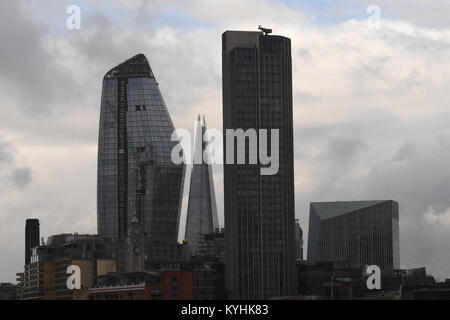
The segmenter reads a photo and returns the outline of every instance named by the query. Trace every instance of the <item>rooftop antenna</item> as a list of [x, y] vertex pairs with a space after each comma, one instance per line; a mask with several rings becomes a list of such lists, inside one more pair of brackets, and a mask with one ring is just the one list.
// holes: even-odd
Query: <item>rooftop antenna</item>
[[272, 33], [272, 29], [265, 28], [260, 25], [259, 25], [258, 29], [262, 31], [264, 34], [264, 35], [268, 35], [268, 34]]

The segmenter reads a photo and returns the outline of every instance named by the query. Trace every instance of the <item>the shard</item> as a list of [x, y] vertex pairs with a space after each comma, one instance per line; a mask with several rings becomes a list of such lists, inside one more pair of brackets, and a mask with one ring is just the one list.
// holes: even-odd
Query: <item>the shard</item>
[[192, 254], [195, 255], [199, 253], [199, 246], [198, 242], [202, 234], [212, 234], [218, 227], [218, 218], [212, 171], [212, 167], [209, 160], [210, 156], [208, 152], [207, 145], [203, 139], [206, 129], [205, 119], [203, 116], [203, 123], [200, 122], [200, 115], [198, 119], [195, 132], [196, 138], [193, 167], [192, 166], [190, 185], [189, 198], [186, 225], [185, 237], [188, 241]]
[[176, 243], [177, 239], [184, 179], [184, 165], [174, 165], [171, 158], [171, 151], [178, 141], [170, 141], [174, 127], [154, 75], [144, 54], [138, 54], [118, 65], [106, 73], [103, 80], [100, 120], [98, 154], [97, 204], [98, 234], [104, 238], [123, 238], [127, 237], [128, 225], [135, 212], [143, 225], [147, 238], [157, 242]]

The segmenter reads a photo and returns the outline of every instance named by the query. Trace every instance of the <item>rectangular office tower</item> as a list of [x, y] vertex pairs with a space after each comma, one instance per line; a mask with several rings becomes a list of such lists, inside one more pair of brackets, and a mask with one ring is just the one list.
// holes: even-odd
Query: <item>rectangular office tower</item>
[[134, 214], [143, 225], [145, 233], [152, 242], [177, 243], [185, 165], [174, 165], [171, 158], [172, 149], [179, 141], [170, 141], [174, 127], [154, 75], [144, 54], [139, 54], [118, 65], [106, 73], [103, 80], [100, 119], [98, 154], [97, 205], [98, 235], [103, 238], [127, 238], [128, 226]]
[[[226, 31], [222, 36], [223, 108], [223, 127], [225, 139], [227, 129], [241, 129], [246, 132], [253, 129], [258, 132], [262, 129], [279, 130], [279, 147], [277, 151], [279, 156], [279, 168], [275, 175], [261, 175], [262, 165], [259, 158], [256, 164], [249, 164], [249, 155], [259, 153], [261, 141], [258, 141], [257, 150], [249, 150], [250, 139], [246, 139], [245, 150], [246, 160], [245, 164], [237, 164], [236, 157], [238, 145], [235, 140], [234, 163], [224, 163], [224, 195], [226, 250], [226, 281], [228, 296], [233, 299], [264, 299], [295, 294], [295, 234], [293, 146], [292, 90], [291, 44], [289, 38], [271, 35], [261, 32]], [[271, 135], [268, 134], [266, 142], [270, 151]], [[223, 159], [227, 159], [226, 147]]]
[[358, 268], [367, 265], [377, 265], [383, 270], [398, 269], [400, 264], [399, 259], [399, 206], [397, 202], [392, 200], [383, 200], [379, 201], [322, 202], [310, 204], [309, 232], [308, 241], [308, 260], [312, 262], [325, 262], [338, 261], [350, 267]]

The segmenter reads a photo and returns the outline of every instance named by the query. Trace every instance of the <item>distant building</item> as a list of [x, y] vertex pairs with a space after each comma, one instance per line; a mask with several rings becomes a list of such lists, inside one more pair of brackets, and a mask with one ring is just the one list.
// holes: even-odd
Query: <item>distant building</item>
[[303, 231], [301, 228], [299, 221], [296, 219], [295, 227], [295, 231], [296, 251], [296, 260], [303, 260]]
[[[257, 154], [263, 150], [260, 143], [256, 150], [249, 149], [250, 139], [244, 138], [246, 163], [238, 163], [236, 152], [234, 152], [234, 163], [224, 163], [224, 192], [226, 247], [226, 266], [227, 288], [232, 299], [267, 299], [272, 297], [293, 295], [295, 291], [295, 233], [293, 140], [292, 71], [291, 42], [289, 38], [261, 32], [241, 31], [225, 31], [222, 36], [223, 108], [223, 129], [225, 138], [227, 130], [267, 130], [266, 144], [270, 150], [274, 129], [279, 130], [278, 169], [273, 175], [261, 175], [261, 171], [270, 167], [258, 161], [254, 164], [249, 162], [249, 156]], [[231, 156], [224, 147], [224, 160]]]
[[26, 221], [25, 232], [25, 265], [29, 264], [30, 263], [31, 253], [31, 249], [39, 245], [40, 237], [40, 227], [39, 220], [37, 219], [27, 219]]
[[335, 262], [320, 262], [316, 264], [306, 261], [297, 261], [298, 289], [298, 295], [305, 297], [314, 297], [317, 299], [328, 299], [349, 300], [360, 295], [361, 287], [363, 285], [362, 276], [362, 268], [350, 268]]
[[0, 283], [0, 300], [17, 300], [18, 298], [18, 286], [11, 283]]
[[432, 285], [424, 285], [420, 287], [403, 287], [401, 293], [401, 299], [410, 300], [450, 300], [450, 282], [440, 282]]
[[216, 232], [208, 234], [202, 234], [199, 239], [198, 252], [198, 256], [202, 257], [210, 261], [217, 261], [224, 262], [225, 258], [225, 235], [222, 229], [217, 228]]
[[90, 288], [87, 292], [87, 299], [92, 300], [191, 300], [194, 298], [193, 287], [193, 277], [192, 270], [180, 267], [174, 269], [148, 272], [120, 273], [112, 273], [99, 277], [98, 282], [96, 287]]
[[[29, 264], [25, 265], [23, 273], [18, 273], [19, 288], [18, 292], [21, 292], [21, 298], [25, 300], [65, 300], [82, 299], [86, 289], [94, 285], [98, 276], [117, 271], [116, 260], [116, 243], [113, 241], [107, 241], [99, 238], [95, 235], [75, 234], [61, 234], [49, 237], [47, 243], [33, 248]], [[69, 276], [67, 269], [69, 265], [76, 265], [80, 267], [81, 271], [81, 289], [69, 290], [67, 287], [67, 280]]]
[[[194, 273], [194, 300], [221, 300], [226, 299], [225, 280], [225, 266], [224, 262], [225, 254], [225, 236], [223, 232], [216, 232], [214, 233], [201, 235], [199, 242], [199, 250], [197, 255], [193, 257]], [[216, 231], [220, 231], [218, 228]]]
[[191, 174], [187, 215], [186, 222], [185, 237], [188, 241], [192, 255], [198, 254], [198, 243], [199, 239], [202, 234], [212, 234], [218, 226], [218, 219], [212, 168], [209, 160], [205, 163], [204, 156], [210, 158], [204, 136], [206, 129], [205, 119], [203, 116], [203, 123], [200, 123], [200, 116], [198, 116], [198, 126], [196, 129], [195, 149], [193, 159], [194, 159]]
[[305, 297], [314, 297], [318, 299], [345, 300], [375, 300], [426, 299], [432, 297], [445, 299], [450, 291], [450, 283], [436, 283], [434, 278], [426, 273], [426, 268], [404, 269], [386, 270], [381, 272], [381, 289], [369, 290], [366, 283], [369, 276], [364, 271], [364, 267], [359, 268], [349, 267], [345, 264], [338, 262], [324, 262], [312, 263], [308, 261], [297, 261], [298, 287], [298, 295]]
[[311, 203], [310, 208], [308, 247], [308, 262], [340, 262], [349, 267], [359, 268], [365, 265], [377, 265], [383, 270], [399, 269], [399, 207], [397, 202], [391, 200], [379, 201], [323, 202]]

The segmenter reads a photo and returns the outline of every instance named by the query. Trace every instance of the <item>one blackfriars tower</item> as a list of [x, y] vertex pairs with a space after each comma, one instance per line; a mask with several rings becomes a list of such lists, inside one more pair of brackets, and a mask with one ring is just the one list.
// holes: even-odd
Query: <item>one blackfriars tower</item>
[[[223, 129], [225, 138], [227, 129], [279, 130], [279, 169], [275, 175], [260, 175], [261, 164], [224, 164], [224, 196], [226, 247], [226, 284], [229, 297], [233, 299], [262, 299], [295, 295], [295, 234], [293, 143], [291, 41], [287, 37], [270, 35], [271, 30], [261, 28], [262, 32], [226, 31], [222, 36], [223, 108]], [[246, 156], [255, 151], [248, 150], [247, 143]], [[227, 151], [225, 147], [224, 159], [227, 159]], [[258, 155], [261, 146], [259, 140]], [[271, 141], [268, 137], [267, 145]]]
[[106, 73], [103, 80], [100, 120], [98, 155], [97, 203], [98, 235], [104, 238], [127, 238], [128, 225], [135, 213], [143, 227], [147, 237], [155, 242], [176, 243], [177, 239], [184, 179], [184, 165], [174, 165], [171, 159], [171, 150], [179, 141], [170, 141], [174, 128], [154, 75], [144, 54], [138, 54], [115, 67]]

